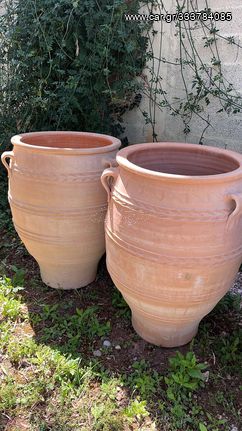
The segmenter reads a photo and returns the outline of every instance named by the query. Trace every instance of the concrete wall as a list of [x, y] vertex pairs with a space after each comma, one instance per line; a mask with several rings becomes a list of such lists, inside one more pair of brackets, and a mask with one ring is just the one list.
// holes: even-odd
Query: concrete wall
[[[203, 143], [209, 145], [236, 150], [242, 153], [242, 113], [236, 114], [216, 113], [222, 107], [210, 98], [211, 103], [208, 107], [204, 106], [203, 116], [209, 115], [212, 128], [207, 129]], [[205, 124], [195, 115], [190, 124], [191, 132], [186, 136], [183, 132], [184, 126], [179, 116], [171, 116], [169, 110], [165, 109], [161, 112], [156, 108], [156, 130], [159, 141], [184, 141], [198, 143]], [[230, 11], [233, 16], [232, 21], [218, 21], [216, 27], [220, 30], [220, 34], [225, 37], [232, 36], [242, 45], [242, 0], [207, 0], [212, 11]], [[222, 62], [222, 69], [225, 77], [242, 96], [242, 50], [233, 45], [229, 45], [227, 41], [220, 39], [218, 43], [219, 51]], [[145, 125], [145, 121], [141, 111], [148, 111], [149, 107], [147, 97], [143, 97], [140, 107], [125, 114], [126, 134], [131, 144], [141, 142], [152, 142], [152, 130], [149, 125]], [[155, 27], [158, 31], [154, 44], [155, 53], [159, 58], [160, 36], [162, 30], [163, 38], [162, 56], [170, 61], [180, 57], [179, 50], [179, 38], [174, 35], [177, 30], [174, 23], [163, 23], [155, 22]], [[174, 97], [184, 97], [184, 88], [178, 66], [171, 65], [162, 63], [160, 73], [162, 84], [171, 102]], [[203, 33], [201, 29], [194, 31], [194, 37], [197, 49], [204, 62], [210, 64], [211, 54], [208, 48], [204, 48]], [[176, 13], [175, 0], [164, 0], [165, 9], [170, 13]], [[205, 0], [197, 0], [198, 10], [205, 9]], [[192, 81], [192, 72], [186, 67], [185, 72], [187, 81]]]

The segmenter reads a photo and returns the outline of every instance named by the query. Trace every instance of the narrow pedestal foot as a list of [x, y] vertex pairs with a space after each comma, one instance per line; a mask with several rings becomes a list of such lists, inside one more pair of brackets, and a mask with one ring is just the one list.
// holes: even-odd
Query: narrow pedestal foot
[[156, 319], [150, 319], [140, 315], [136, 313], [132, 313], [132, 323], [133, 327], [138, 334], [145, 340], [155, 345], [169, 348], [181, 346], [186, 344], [191, 341], [196, 334], [198, 330], [198, 326], [199, 322], [191, 322], [183, 324], [183, 322], [176, 322], [168, 323], [168, 322]]

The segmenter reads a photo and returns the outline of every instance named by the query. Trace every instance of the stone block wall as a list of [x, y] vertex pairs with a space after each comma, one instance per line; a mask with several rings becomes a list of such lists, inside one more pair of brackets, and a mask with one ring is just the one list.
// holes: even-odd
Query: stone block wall
[[[208, 116], [213, 127], [207, 129], [203, 143], [209, 145], [235, 150], [242, 153], [242, 113], [236, 114], [216, 113], [221, 107], [218, 102], [211, 100], [211, 104], [204, 106], [203, 116]], [[171, 116], [169, 111], [165, 109], [161, 112], [156, 108], [156, 130], [159, 141], [182, 141], [198, 143], [205, 125], [198, 117], [194, 116], [190, 124], [191, 132], [187, 135], [183, 134], [184, 126], [180, 118]], [[242, 5], [241, 0], [207, 0], [212, 11], [225, 11], [232, 12], [232, 21], [218, 21], [216, 27], [220, 30], [220, 34], [226, 38], [232, 35], [242, 46]], [[218, 44], [219, 51], [222, 62], [222, 69], [225, 77], [242, 96], [242, 49], [230, 44], [225, 40], [219, 39]], [[140, 107], [127, 113], [125, 117], [126, 134], [131, 144], [141, 142], [152, 142], [152, 128], [145, 123], [142, 111], [149, 111], [149, 100], [144, 96]], [[154, 22], [155, 29], [159, 30], [154, 42], [154, 49], [157, 56], [159, 56], [160, 38], [161, 30], [163, 41], [162, 54], [168, 61], [172, 61], [176, 58], [180, 57], [179, 52], [180, 47], [179, 38], [175, 36], [176, 28], [174, 23]], [[179, 71], [177, 66], [162, 63], [160, 72], [163, 87], [171, 101], [175, 97], [184, 97], [184, 88]], [[196, 47], [204, 63], [209, 62], [211, 57], [210, 49], [204, 47], [202, 28], [194, 32]], [[175, 0], [164, 0], [165, 9], [170, 13], [175, 13]], [[204, 9], [205, 0], [197, 0], [198, 10]], [[186, 68], [186, 80], [192, 80], [192, 73]]]

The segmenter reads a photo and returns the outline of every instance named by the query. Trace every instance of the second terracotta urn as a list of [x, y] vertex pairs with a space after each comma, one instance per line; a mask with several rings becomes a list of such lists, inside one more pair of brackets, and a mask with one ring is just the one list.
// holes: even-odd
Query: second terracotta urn
[[100, 177], [103, 169], [113, 164], [121, 141], [110, 136], [90, 133], [74, 132], [36, 132], [19, 135], [12, 137], [13, 151], [3, 153], [2, 160], [9, 173], [9, 201], [12, 211], [14, 226], [30, 254], [36, 259], [40, 267], [41, 275], [44, 282], [51, 287], [63, 289], [73, 289], [87, 285], [95, 279], [98, 262], [105, 250], [104, 231], [104, 221], [107, 205], [107, 196], [101, 184]]
[[242, 261], [242, 154], [205, 146], [168, 142], [163, 143], [139, 144], [122, 149], [117, 156], [118, 168], [107, 168], [102, 175], [102, 182], [109, 196], [109, 206], [106, 218], [106, 249], [108, 270], [116, 286], [122, 293], [132, 312], [132, 321], [134, 329], [147, 341], [167, 348], [187, 344], [197, 332], [199, 323], [204, 316], [210, 312], [231, 286]]

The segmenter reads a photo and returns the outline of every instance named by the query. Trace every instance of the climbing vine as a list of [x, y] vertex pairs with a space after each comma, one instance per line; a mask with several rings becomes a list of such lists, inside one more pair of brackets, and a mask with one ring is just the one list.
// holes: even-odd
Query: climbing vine
[[[224, 37], [220, 32], [217, 22], [212, 20], [186, 21], [175, 21], [174, 26], [174, 37], [178, 38], [179, 54], [177, 58], [168, 60], [163, 54], [164, 36], [164, 21], [160, 20], [159, 29], [154, 29], [147, 34], [149, 42], [147, 51], [149, 60], [145, 77], [144, 93], [149, 101], [149, 111], [142, 111], [147, 124], [151, 125], [152, 129], [153, 140], [156, 141], [159, 137], [156, 130], [157, 122], [157, 111], [168, 109], [171, 115], [182, 119], [184, 126], [184, 134], [187, 135], [191, 130], [190, 125], [194, 117], [198, 117], [201, 121], [201, 133], [199, 141], [202, 145], [206, 130], [213, 126], [210, 120], [208, 105], [212, 102], [220, 104], [217, 112], [224, 112], [228, 114], [239, 114], [242, 109], [242, 96], [234, 87], [233, 83], [228, 80], [224, 73], [218, 43], [219, 39], [225, 40], [229, 46], [234, 45], [239, 50], [242, 46], [234, 36]], [[174, 97], [167, 93], [163, 77], [163, 65], [168, 65], [174, 69], [178, 82], [182, 82], [183, 90], [183, 97]], [[198, 12], [197, 0], [176, 0], [176, 12]], [[152, 1], [147, 6], [148, 13], [166, 14], [170, 12], [162, 2]], [[197, 43], [202, 40], [195, 36], [197, 32], [202, 33], [203, 48], [209, 52], [210, 60], [205, 61], [204, 56], [205, 50], [201, 53]], [[204, 12], [208, 15], [212, 12], [208, 5], [208, 1], [204, 0], [204, 6], [201, 10], [201, 1], [198, 10]], [[158, 57], [155, 52], [154, 45], [156, 38], [160, 40]]]

